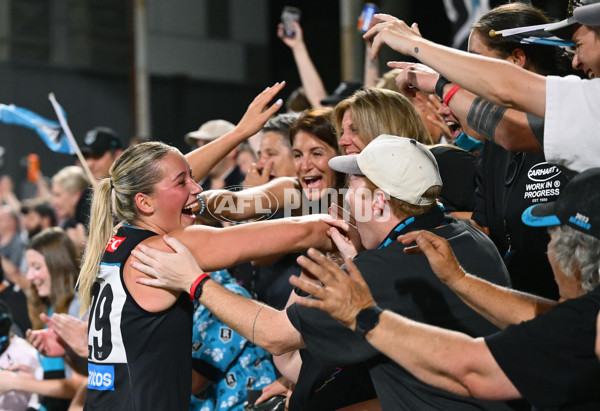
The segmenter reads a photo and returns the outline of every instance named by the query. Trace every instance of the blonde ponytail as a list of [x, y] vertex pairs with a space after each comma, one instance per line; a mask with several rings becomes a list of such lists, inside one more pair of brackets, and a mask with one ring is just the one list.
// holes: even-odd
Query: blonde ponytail
[[119, 222], [125, 222], [135, 226], [140, 214], [135, 202], [135, 196], [139, 193], [151, 195], [156, 185], [163, 177], [160, 161], [169, 152], [180, 152], [175, 148], [160, 142], [145, 142], [131, 147], [124, 151], [110, 168], [110, 178], [102, 179], [95, 190], [91, 210], [89, 230], [89, 237], [83, 259], [83, 263], [78, 281], [79, 293], [81, 304], [81, 313], [85, 312], [91, 304], [91, 289], [98, 273], [105, 249], [113, 233], [114, 222], [113, 217], [113, 212]]
[[111, 191], [112, 191], [111, 183], [109, 178], [104, 178], [95, 189], [92, 203], [89, 227], [89, 236], [83, 258], [83, 262], [77, 284], [81, 304], [80, 313], [82, 315], [87, 310], [91, 303], [91, 289], [99, 269], [106, 245], [113, 234], [113, 221]]

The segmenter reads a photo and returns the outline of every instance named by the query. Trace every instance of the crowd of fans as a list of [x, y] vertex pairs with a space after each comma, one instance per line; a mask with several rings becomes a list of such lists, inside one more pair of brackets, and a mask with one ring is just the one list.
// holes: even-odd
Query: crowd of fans
[[[291, 21], [294, 37], [278, 26], [278, 35], [292, 51], [302, 84], [285, 104], [277, 97], [286, 83], [277, 83], [257, 95], [237, 124], [217, 118], [182, 136], [192, 149], [186, 155], [161, 142], [143, 142], [127, 147], [108, 126], [88, 131], [80, 148], [88, 167], [77, 161], [48, 178], [39, 173], [36, 198], [19, 199], [9, 175], [0, 178], [0, 409], [13, 410], [243, 410], [599, 409], [600, 401], [600, 103], [600, 1], [570, 1], [567, 20], [552, 24], [542, 11], [520, 2], [502, 5], [484, 14], [471, 30], [468, 53], [436, 44], [422, 37], [417, 26], [380, 13], [365, 35], [365, 81], [343, 83], [329, 96], [310, 57], [299, 22]], [[493, 32], [539, 24], [575, 47], [514, 42]], [[384, 45], [420, 62], [389, 62], [390, 71], [380, 75], [375, 59]]]

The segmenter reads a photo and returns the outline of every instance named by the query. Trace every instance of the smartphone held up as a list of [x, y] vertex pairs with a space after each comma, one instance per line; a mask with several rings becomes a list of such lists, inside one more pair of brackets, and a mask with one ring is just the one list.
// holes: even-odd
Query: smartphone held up
[[374, 21], [373, 16], [379, 12], [378, 8], [375, 4], [371, 3], [366, 3], [363, 8], [358, 20], [358, 25], [357, 27], [360, 32], [365, 33], [374, 25]]
[[293, 22], [299, 23], [301, 12], [299, 8], [289, 6], [285, 6], [282, 12], [281, 17], [281, 21], [283, 25], [284, 29], [284, 37], [293, 38], [296, 36], [296, 32]]

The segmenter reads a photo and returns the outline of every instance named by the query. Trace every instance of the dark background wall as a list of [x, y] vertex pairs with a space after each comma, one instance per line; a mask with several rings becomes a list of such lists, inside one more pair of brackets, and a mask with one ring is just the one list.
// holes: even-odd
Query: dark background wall
[[[340, 2], [348, 1], [291, 0], [284, 2], [273, 0], [175, 0], [171, 2], [149, 2], [149, 59], [156, 69], [151, 71], [151, 138], [164, 141], [187, 151], [182, 136], [210, 119], [223, 118], [235, 123], [258, 92], [277, 81], [286, 80], [288, 84], [282, 93], [284, 100], [300, 83], [292, 53], [276, 36], [276, 27], [284, 4], [301, 8], [305, 42], [327, 89], [331, 92], [340, 81]], [[0, 4], [0, 103], [22, 106], [50, 119], [56, 119], [47, 97], [52, 91], [66, 111], [71, 128], [77, 140], [81, 142], [87, 129], [101, 125], [113, 127], [127, 145], [134, 132], [132, 73], [132, 3], [121, 0], [54, 0], [8, 0]], [[0, 123], [0, 144], [5, 150], [0, 160], [0, 175], [10, 175], [15, 182], [19, 196], [30, 196], [32, 188], [26, 181], [26, 157], [28, 153], [40, 154], [43, 174], [51, 176], [62, 167], [74, 163], [71, 156], [51, 152], [32, 130]], [[381, 0], [376, 2], [381, 10], [410, 21], [418, 21], [424, 37], [448, 45], [451, 29], [441, 0], [413, 1]], [[558, 18], [562, 18], [567, 0], [533, 2]], [[179, 69], [179, 58], [170, 60], [177, 48], [198, 67], [198, 71]], [[383, 71], [385, 61], [399, 58], [394, 52], [383, 50], [380, 61]], [[219, 51], [228, 52], [230, 56], [218, 55]], [[222, 66], [215, 68], [210, 64], [214, 61]]]

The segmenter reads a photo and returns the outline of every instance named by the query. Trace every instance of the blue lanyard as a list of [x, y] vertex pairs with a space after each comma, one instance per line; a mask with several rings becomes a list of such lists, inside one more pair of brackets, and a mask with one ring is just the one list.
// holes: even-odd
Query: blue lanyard
[[409, 225], [415, 221], [415, 217], [413, 216], [396, 226], [392, 232], [390, 234], [378, 248], [379, 250], [385, 248], [397, 238], [402, 230]]
[[386, 247], [397, 239], [402, 232], [411, 224], [416, 223], [415, 229], [431, 229], [441, 225], [447, 224], [452, 219], [444, 214], [444, 210], [443, 206], [435, 206], [426, 213], [411, 217], [398, 224], [390, 233], [378, 248], [380, 250]]

